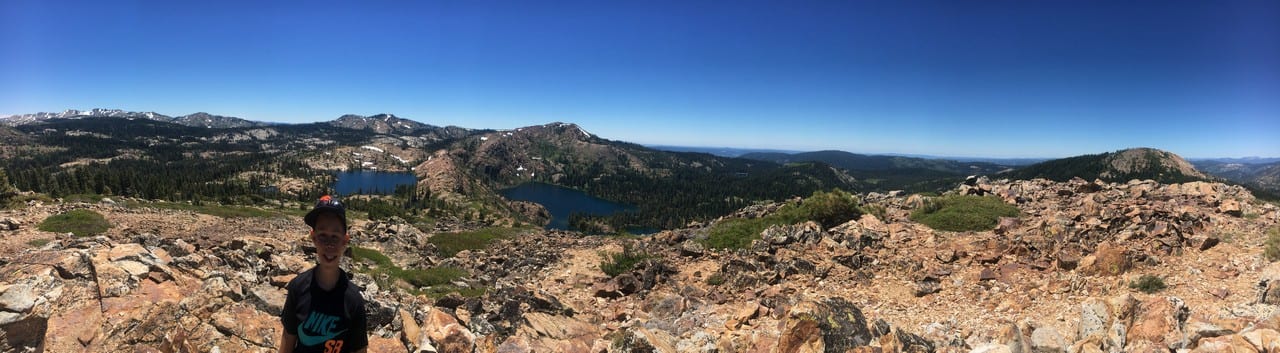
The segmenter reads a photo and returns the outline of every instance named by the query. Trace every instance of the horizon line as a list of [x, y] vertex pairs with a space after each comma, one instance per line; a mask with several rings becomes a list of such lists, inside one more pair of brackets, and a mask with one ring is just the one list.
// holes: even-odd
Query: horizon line
[[[1052, 160], [1092, 154], [1099, 154], [1135, 148], [1151, 148], [1174, 153], [1187, 160], [1242, 159], [1280, 159], [1280, 156], [1268, 157], [1254, 155], [1250, 156], [1229, 157], [1221, 156], [1216, 157], [1190, 156], [1184, 156], [1175, 152], [1153, 147], [1130, 147], [1107, 151], [1077, 154], [1055, 157], [1012, 157], [949, 155], [945, 154], [889, 152], [855, 152], [832, 147], [827, 147], [812, 149], [800, 149], [773, 147], [745, 147], [698, 145], [694, 144], [684, 145], [675, 145], [667, 143], [650, 143], [618, 139], [604, 138], [608, 140], [633, 143], [648, 147], [660, 146], [665, 147], [708, 148], [716, 148], [740, 150], [761, 150], [794, 154], [827, 151], [834, 151], [873, 156], [896, 156], [932, 159], [997, 159], [1004, 160], [1027, 159]], [[175, 118], [201, 113], [262, 123], [273, 124], [298, 125], [331, 122], [344, 116], [353, 115], [364, 117], [370, 117], [378, 115], [388, 115], [426, 125], [437, 126], [432, 124], [386, 112], [365, 115], [353, 113], [344, 113], [331, 120], [319, 120], [307, 122], [292, 122], [261, 120], [253, 120], [236, 116], [224, 115], [202, 111], [198, 111], [183, 115], [172, 115], [151, 111], [137, 111], [114, 108], [101, 108], [79, 109], [68, 108], [61, 111], [43, 111], [32, 113], [8, 114], [0, 115], [0, 120], [18, 116], [38, 114], [54, 114], [72, 111], [84, 112], [95, 110], [112, 110], [130, 113], [152, 113]], [[466, 127], [455, 125], [444, 125], [443, 127], [455, 127], [474, 130], [492, 130], [497, 131], [515, 129]], [[528, 127], [559, 123], [573, 124], [582, 128], [582, 125], [573, 122], [557, 121], [553, 121], [545, 123], [521, 126], [516, 128]]]

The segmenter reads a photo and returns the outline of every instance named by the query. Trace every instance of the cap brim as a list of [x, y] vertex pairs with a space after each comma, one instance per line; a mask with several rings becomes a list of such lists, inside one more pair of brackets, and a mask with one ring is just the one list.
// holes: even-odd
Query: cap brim
[[331, 212], [338, 216], [345, 226], [347, 225], [347, 221], [345, 217], [344, 210], [336, 207], [328, 206], [321, 206], [313, 209], [304, 216], [304, 222], [309, 226], [313, 228], [319, 215], [327, 212]]

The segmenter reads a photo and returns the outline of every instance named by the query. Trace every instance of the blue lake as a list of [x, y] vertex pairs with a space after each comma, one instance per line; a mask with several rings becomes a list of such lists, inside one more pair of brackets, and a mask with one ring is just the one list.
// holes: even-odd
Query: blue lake
[[549, 211], [552, 218], [546, 229], [569, 229], [568, 218], [571, 213], [585, 213], [595, 215], [608, 215], [616, 212], [633, 210], [634, 207], [609, 201], [591, 196], [581, 191], [554, 185], [542, 183], [525, 183], [513, 188], [501, 191], [502, 196], [510, 200], [529, 201], [541, 204]]
[[334, 187], [338, 195], [367, 194], [389, 194], [393, 193], [397, 185], [416, 185], [416, 177], [413, 173], [402, 172], [358, 171], [341, 171], [335, 173], [336, 179]]

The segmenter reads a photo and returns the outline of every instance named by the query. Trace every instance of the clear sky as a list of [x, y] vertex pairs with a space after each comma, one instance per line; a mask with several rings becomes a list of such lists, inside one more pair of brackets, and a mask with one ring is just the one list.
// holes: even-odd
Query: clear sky
[[347, 113], [368, 115], [386, 112], [430, 124], [483, 128], [511, 128], [557, 121], [573, 122], [604, 138], [648, 144], [774, 148], [796, 150], [836, 149], [865, 153], [913, 153], [950, 156], [1057, 157], [1143, 146], [1165, 149], [1189, 157], [1280, 156], [1280, 1], [689, 1], [338, 1], [82, 1], [0, 0], [0, 115], [104, 107], [179, 116], [200, 111], [264, 121], [299, 122], [330, 120]]

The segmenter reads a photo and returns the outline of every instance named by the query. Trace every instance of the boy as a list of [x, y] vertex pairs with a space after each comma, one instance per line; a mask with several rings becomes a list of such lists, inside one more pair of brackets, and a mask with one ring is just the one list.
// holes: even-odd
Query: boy
[[287, 286], [287, 296], [281, 315], [281, 321], [284, 328], [279, 353], [303, 352], [330, 353], [355, 352], [365, 352], [368, 343], [365, 304], [359, 287], [349, 282], [348, 274], [338, 266], [349, 243], [348, 226], [343, 203], [327, 194], [319, 199], [315, 207], [304, 218], [305, 223], [312, 228], [310, 238], [316, 249], [316, 266], [296, 276]]

